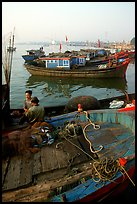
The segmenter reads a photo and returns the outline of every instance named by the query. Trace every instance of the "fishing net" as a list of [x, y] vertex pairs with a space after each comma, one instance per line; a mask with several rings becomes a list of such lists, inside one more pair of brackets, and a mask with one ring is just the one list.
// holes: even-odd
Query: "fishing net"
[[25, 128], [20, 130], [16, 130], [9, 133], [7, 133], [7, 135], [2, 136], [2, 158], [4, 159], [8, 157], [9, 156], [11, 157], [17, 155], [22, 155], [30, 152], [35, 153], [34, 148], [39, 148], [46, 144], [51, 144], [54, 142], [54, 138], [52, 126], [49, 124], [45, 122], [37, 122], [30, 128], [29, 126]]
[[75, 97], [71, 99], [70, 99], [65, 107], [65, 112], [69, 112], [78, 110], [78, 104], [81, 104], [81, 106], [83, 109], [84, 110], [93, 110], [98, 109], [100, 108], [100, 104], [98, 100], [95, 97], [91, 96], [79, 96]]

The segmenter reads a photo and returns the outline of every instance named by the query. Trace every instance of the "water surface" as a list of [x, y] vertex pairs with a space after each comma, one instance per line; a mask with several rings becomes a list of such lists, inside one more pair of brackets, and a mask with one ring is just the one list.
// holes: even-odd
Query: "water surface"
[[[65, 105], [67, 101], [73, 97], [83, 95], [88, 95], [96, 97], [98, 99], [103, 99], [109, 97], [118, 96], [122, 94], [126, 91], [129, 93], [135, 92], [135, 63], [133, 62], [129, 64], [127, 70], [126, 75], [126, 79], [110, 78], [106, 79], [97, 79], [77, 78], [73, 79], [69, 78], [65, 78], [40, 76], [31, 76], [29, 72], [26, 69], [24, 65], [24, 61], [21, 55], [26, 54], [26, 49], [38, 49], [43, 45], [25, 44], [16, 44], [17, 50], [14, 52], [11, 76], [10, 97], [10, 102], [11, 108], [22, 108], [26, 90], [30, 88], [33, 92], [33, 96], [37, 96], [39, 99], [41, 104], [45, 106]], [[59, 52], [59, 46], [55, 45], [53, 46], [43, 47], [47, 54], [50, 52]], [[69, 50], [79, 50], [82, 48], [86, 49], [86, 47], [75, 47], [71, 46], [67, 47], [64, 46], [62, 52]], [[4, 81], [4, 77], [2, 75], [2, 81]]]

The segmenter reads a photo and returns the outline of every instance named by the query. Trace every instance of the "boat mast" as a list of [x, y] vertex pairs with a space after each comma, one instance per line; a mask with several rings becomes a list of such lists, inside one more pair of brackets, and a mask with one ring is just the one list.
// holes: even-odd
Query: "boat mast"
[[9, 47], [11, 47], [11, 49], [7, 49], [7, 46], [4, 46], [4, 54], [2, 62], [4, 74], [5, 76], [5, 83], [6, 81], [5, 87], [6, 87], [3, 92], [2, 95], [3, 93], [3, 100], [2, 109], [6, 115], [6, 117], [8, 117], [10, 112], [10, 84], [11, 72], [12, 66], [13, 52], [14, 48], [13, 50], [14, 44], [14, 31], [12, 35], [12, 33], [10, 34], [9, 43]]

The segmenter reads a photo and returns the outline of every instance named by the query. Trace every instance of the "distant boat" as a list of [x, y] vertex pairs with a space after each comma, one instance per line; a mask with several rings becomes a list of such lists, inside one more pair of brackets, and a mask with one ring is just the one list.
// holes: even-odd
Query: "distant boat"
[[[109, 62], [109, 60], [113, 61], [117, 59], [116, 58], [115, 55], [111, 55], [107, 57], [106, 56], [104, 57], [96, 57], [87, 61], [88, 65], [96, 65], [94, 66], [101, 64], [105, 64]], [[129, 58], [129, 55], [126, 53], [117, 53], [117, 58], [118, 62], [120, 62], [124, 61], [125, 58]]]
[[127, 50], [126, 53], [128, 54], [129, 58], [135, 58], [135, 50]]
[[78, 62], [75, 63], [71, 66], [72, 59], [68, 58], [69, 57], [63, 58], [65, 57], [53, 58], [49, 58], [44, 57], [46, 58], [41, 58], [39, 59], [39, 63], [37, 66], [31, 65], [26, 64], [25, 66], [27, 70], [31, 75], [50, 76], [66, 77], [70, 77], [75, 78], [79, 77], [84, 78], [82, 77], [93, 78], [116, 78], [114, 77], [122, 78], [120, 77], [124, 78], [126, 73], [127, 67], [130, 61], [129, 58], [124, 59], [124, 61], [117, 64], [114, 64], [109, 67], [109, 64], [97, 66], [99, 67], [86, 66], [85, 62], [85, 58], [82, 58], [83, 60], [81, 65], [81, 60], [79, 61], [78, 60], [76, 56], [75, 62], [76, 61], [78, 61]]
[[44, 52], [43, 47], [40, 47], [40, 49], [33, 49], [27, 50], [27, 54], [26, 55], [22, 55], [22, 57], [25, 61], [25, 63], [30, 62], [34, 60], [39, 58], [40, 57], [45, 56], [45, 50]]

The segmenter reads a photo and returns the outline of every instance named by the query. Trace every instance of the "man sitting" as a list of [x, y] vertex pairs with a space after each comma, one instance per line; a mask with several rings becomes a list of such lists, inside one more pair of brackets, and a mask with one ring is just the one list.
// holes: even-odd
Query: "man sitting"
[[44, 117], [45, 113], [44, 107], [40, 106], [39, 103], [39, 99], [37, 97], [33, 97], [31, 100], [31, 105], [33, 106], [29, 108], [28, 111], [25, 112], [25, 114], [27, 118], [29, 123], [31, 124], [35, 122], [40, 122], [44, 121]]
[[44, 121], [44, 117], [45, 113], [44, 107], [40, 106], [39, 103], [39, 99], [36, 97], [32, 97], [31, 101], [31, 105], [32, 105], [24, 114], [24, 115], [21, 119], [19, 123], [19, 124], [23, 124], [26, 120], [29, 124], [33, 125], [36, 122], [40, 122]]

